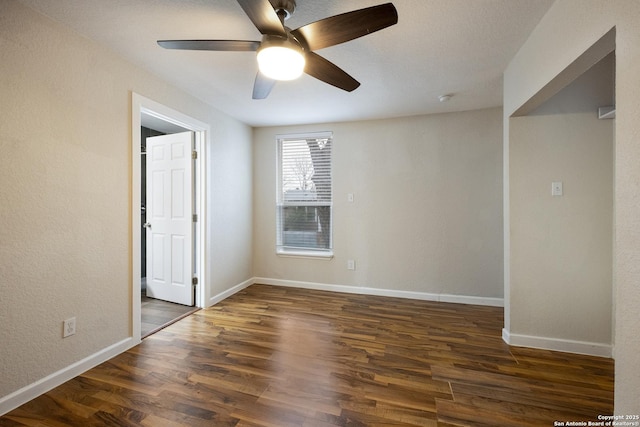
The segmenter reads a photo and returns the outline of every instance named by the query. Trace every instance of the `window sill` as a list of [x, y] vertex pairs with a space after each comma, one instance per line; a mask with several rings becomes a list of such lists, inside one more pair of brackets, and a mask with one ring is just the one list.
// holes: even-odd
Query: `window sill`
[[315, 251], [293, 250], [277, 250], [276, 253], [278, 256], [285, 257], [299, 258], [320, 259], [330, 260], [334, 256], [332, 251]]

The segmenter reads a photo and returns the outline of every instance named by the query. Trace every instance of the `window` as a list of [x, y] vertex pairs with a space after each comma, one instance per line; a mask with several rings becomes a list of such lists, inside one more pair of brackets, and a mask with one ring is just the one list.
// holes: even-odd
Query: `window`
[[277, 253], [282, 254], [318, 256], [332, 256], [332, 187], [331, 168], [332, 136], [330, 132], [300, 135], [283, 135], [278, 138], [278, 180], [276, 226], [277, 230]]

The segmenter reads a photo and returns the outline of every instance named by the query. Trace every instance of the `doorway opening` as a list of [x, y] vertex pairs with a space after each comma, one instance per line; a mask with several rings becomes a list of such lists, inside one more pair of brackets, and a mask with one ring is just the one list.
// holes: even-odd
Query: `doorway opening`
[[508, 118], [508, 187], [505, 193], [508, 211], [505, 227], [508, 237], [506, 296], [504, 340], [511, 345], [533, 347], [611, 358], [613, 349], [615, 304], [614, 247], [615, 225], [615, 122], [615, 102], [615, 31], [611, 30]]
[[[132, 337], [138, 341], [204, 306], [205, 298], [206, 269], [205, 256], [205, 205], [205, 151], [209, 135], [209, 126], [172, 109], [134, 93], [132, 97], [132, 289]], [[170, 135], [188, 132], [193, 133], [192, 148], [194, 153], [193, 168], [193, 179], [188, 181], [187, 188], [193, 199], [192, 212], [188, 215], [190, 224], [193, 216], [192, 231], [192, 258], [184, 263], [188, 267], [189, 291], [193, 293], [193, 305], [188, 306], [147, 298], [147, 241], [148, 229], [143, 226], [149, 223], [147, 213], [151, 199], [147, 200], [146, 189], [146, 138], [159, 135]]]

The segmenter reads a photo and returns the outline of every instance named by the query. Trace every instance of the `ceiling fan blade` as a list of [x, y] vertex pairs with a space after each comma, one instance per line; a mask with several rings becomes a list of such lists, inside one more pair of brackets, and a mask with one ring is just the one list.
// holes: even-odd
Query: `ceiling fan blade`
[[287, 36], [286, 32], [283, 25], [269, 0], [237, 0], [239, 4], [261, 34], [279, 35], [283, 37]]
[[258, 70], [254, 83], [252, 99], [263, 99], [267, 98], [270, 92], [275, 85], [276, 81], [265, 76]]
[[374, 32], [395, 24], [398, 22], [397, 10], [392, 3], [387, 3], [337, 15], [317, 21], [301, 27], [290, 32], [299, 40], [302, 38], [310, 50], [316, 50], [339, 44]]
[[349, 92], [354, 90], [360, 86], [360, 83], [336, 65], [322, 57], [312, 52], [307, 52], [305, 56], [306, 62], [304, 72], [311, 76], [316, 78], [324, 82]]
[[261, 43], [262, 42], [256, 41], [230, 40], [159, 40], [157, 43], [162, 47], [168, 49], [198, 50], [217, 51], [257, 51]]

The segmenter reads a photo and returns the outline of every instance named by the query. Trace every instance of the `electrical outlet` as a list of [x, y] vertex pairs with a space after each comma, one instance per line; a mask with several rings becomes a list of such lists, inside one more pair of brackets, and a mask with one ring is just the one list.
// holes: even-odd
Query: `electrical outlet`
[[76, 319], [77, 318], [73, 317], [63, 321], [63, 338], [65, 338], [74, 335], [76, 332]]
[[348, 260], [347, 263], [347, 269], [350, 270], [355, 270], [355, 261], [353, 260]]
[[552, 182], [552, 187], [551, 192], [553, 197], [563, 196], [563, 183], [558, 181], [559, 182]]

